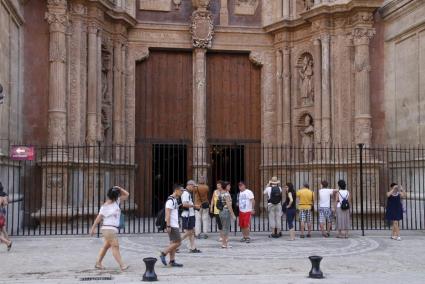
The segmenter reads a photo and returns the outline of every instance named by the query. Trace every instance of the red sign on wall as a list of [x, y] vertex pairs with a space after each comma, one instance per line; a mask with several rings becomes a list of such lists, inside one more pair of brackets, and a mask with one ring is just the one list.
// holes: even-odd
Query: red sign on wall
[[11, 150], [10, 151], [10, 158], [13, 160], [34, 160], [35, 156], [35, 151], [34, 147], [30, 146], [12, 146]]

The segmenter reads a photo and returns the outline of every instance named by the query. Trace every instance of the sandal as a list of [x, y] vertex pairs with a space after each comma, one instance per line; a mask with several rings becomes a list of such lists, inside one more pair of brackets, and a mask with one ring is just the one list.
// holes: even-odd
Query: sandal
[[96, 264], [95, 267], [96, 269], [101, 270], [106, 269], [100, 264]]
[[11, 241], [9, 245], [7, 245], [7, 251], [9, 252], [11, 250], [12, 246], [13, 243]]
[[128, 270], [129, 266], [130, 265], [125, 265], [120, 267], [121, 271], [123, 271], [123, 272]]
[[246, 242], [247, 240], [247, 239], [243, 237], [240, 241], [241, 242]]
[[337, 235], [336, 238], [340, 238], [341, 239], [345, 237], [341, 235]]
[[300, 238], [305, 238], [305, 236], [304, 235], [300, 235]]
[[251, 239], [250, 238], [246, 238], [245, 241], [246, 243], [250, 243], [251, 241]]

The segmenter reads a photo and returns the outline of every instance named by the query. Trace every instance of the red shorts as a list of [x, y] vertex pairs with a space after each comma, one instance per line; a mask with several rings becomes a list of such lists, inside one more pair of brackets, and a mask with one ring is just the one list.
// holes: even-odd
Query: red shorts
[[239, 215], [239, 224], [241, 228], [249, 228], [250, 226], [251, 216], [251, 212], [240, 212]]

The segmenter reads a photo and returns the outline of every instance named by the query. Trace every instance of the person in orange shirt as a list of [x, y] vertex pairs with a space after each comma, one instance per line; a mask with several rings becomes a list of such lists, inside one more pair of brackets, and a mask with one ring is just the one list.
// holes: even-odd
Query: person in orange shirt
[[309, 238], [311, 237], [312, 223], [312, 210], [314, 203], [314, 193], [313, 191], [309, 189], [309, 185], [308, 183], [304, 183], [303, 188], [299, 189], [296, 194], [297, 198], [299, 201], [298, 207], [299, 211], [300, 221], [300, 227], [301, 233], [300, 238], [304, 238], [305, 223], [307, 223], [308, 231], [307, 237]]

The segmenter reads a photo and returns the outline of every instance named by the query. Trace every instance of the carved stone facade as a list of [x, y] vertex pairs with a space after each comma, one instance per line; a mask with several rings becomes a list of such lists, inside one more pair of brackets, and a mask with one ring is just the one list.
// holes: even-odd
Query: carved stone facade
[[[313, 162], [321, 157], [316, 149], [333, 145], [418, 143], [423, 144], [425, 140], [424, 101], [424, 85], [420, 79], [424, 69], [424, 27], [425, 3], [421, 1], [396, 0], [392, 1], [374, 0], [321, 1], [275, 0], [268, 1], [246, 0], [213, 1], [205, 0], [182, 1], [178, 0], [156, 0], [120, 1], [121, 7], [113, 6], [111, 1], [49, 0], [45, 2], [24, 1], [23, 7], [0, 8], [1, 17], [0, 80], [6, 91], [6, 104], [0, 105], [0, 153], [5, 154], [8, 143], [14, 140], [43, 145], [136, 145], [136, 63], [149, 59], [150, 50], [192, 51], [193, 123], [191, 144], [207, 145], [207, 69], [209, 53], [245, 53], [253, 66], [261, 71], [260, 85], [261, 111], [261, 145], [305, 146], [300, 162]], [[120, 153], [98, 153], [91, 151], [88, 160], [93, 163], [110, 155], [119, 165]], [[206, 157], [192, 162], [198, 166], [195, 175], [205, 175], [208, 165]], [[30, 41], [21, 41], [21, 24], [25, 21], [28, 27], [26, 35]], [[125, 154], [132, 164], [136, 164], [134, 151]], [[283, 161], [272, 161], [272, 157], [262, 157], [265, 165]], [[57, 173], [62, 176], [51, 179], [68, 181], [67, 173]], [[53, 163], [49, 166], [43, 175], [51, 177]], [[72, 162], [73, 153], [62, 153]], [[15, 50], [23, 49], [25, 60]], [[28, 69], [23, 77], [19, 68]], [[9, 6], [13, 1], [1, 1]], [[37, 60], [32, 61], [33, 54], [37, 54]], [[33, 109], [40, 109], [35, 115]], [[46, 182], [45, 188], [52, 187]], [[34, 36], [36, 30], [41, 32]]]

